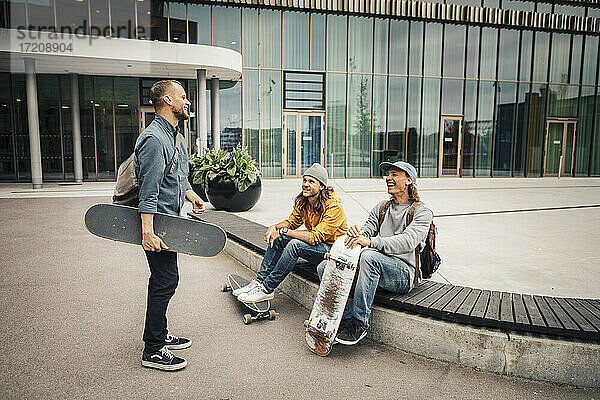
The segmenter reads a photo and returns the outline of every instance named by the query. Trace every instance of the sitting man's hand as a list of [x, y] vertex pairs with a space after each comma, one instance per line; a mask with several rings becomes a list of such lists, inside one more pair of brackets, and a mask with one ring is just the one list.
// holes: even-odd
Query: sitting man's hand
[[349, 227], [347, 234], [348, 237], [350, 237], [354, 238], [364, 234], [364, 232], [357, 226], [359, 225], [356, 225]]
[[265, 234], [264, 239], [268, 245], [269, 247], [273, 247], [273, 243], [276, 239], [280, 237], [280, 235], [278, 231], [275, 227], [275, 225], [271, 225], [273, 226], [270, 226]]
[[344, 242], [347, 248], [354, 248], [357, 244], [366, 247], [370, 246], [371, 242], [371, 239], [361, 234], [361, 235], [354, 237], [347, 236]]

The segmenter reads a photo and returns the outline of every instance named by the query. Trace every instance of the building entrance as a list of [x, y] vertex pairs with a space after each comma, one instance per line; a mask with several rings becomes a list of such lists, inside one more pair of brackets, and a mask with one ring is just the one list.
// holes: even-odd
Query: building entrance
[[576, 132], [576, 120], [560, 120], [548, 120], [546, 130], [545, 145], [544, 168], [544, 176], [553, 176], [572, 175], [575, 134]]
[[458, 116], [442, 116], [441, 120], [439, 152], [439, 166], [438, 171], [440, 176], [459, 176], [461, 159], [460, 155], [461, 151], [462, 135], [462, 117]]
[[324, 125], [325, 117], [324, 113], [304, 112], [284, 112], [283, 119], [282, 156], [283, 177], [295, 177], [299, 176], [309, 167], [314, 163], [319, 163], [323, 164], [324, 146], [324, 135], [325, 129]]

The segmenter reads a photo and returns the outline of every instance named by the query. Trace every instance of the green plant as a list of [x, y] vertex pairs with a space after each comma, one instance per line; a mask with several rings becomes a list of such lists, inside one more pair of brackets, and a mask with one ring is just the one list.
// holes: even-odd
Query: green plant
[[206, 192], [209, 182], [219, 177], [223, 177], [232, 180], [238, 180], [238, 190], [243, 193], [256, 179], [260, 173], [257, 168], [254, 160], [248, 152], [246, 148], [239, 145], [229, 152], [221, 149], [207, 149], [203, 156], [199, 157], [192, 155], [189, 160], [191, 170], [195, 172], [193, 180], [194, 184], [199, 184]]

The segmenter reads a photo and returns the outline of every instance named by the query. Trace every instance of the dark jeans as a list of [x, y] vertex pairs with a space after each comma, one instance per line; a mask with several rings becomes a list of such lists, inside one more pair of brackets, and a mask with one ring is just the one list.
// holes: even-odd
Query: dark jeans
[[149, 279], [146, 316], [143, 338], [146, 352], [155, 352], [164, 346], [167, 332], [167, 322], [166, 313], [169, 302], [175, 291], [178, 285], [179, 278], [177, 260], [177, 252], [163, 251], [159, 252], [145, 251], [151, 274]]

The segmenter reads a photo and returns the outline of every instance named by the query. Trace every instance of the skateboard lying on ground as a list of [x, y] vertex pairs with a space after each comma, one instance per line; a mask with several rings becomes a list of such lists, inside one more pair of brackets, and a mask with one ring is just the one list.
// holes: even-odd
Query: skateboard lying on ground
[[[226, 245], [226, 233], [219, 227], [212, 224], [186, 218], [179, 217], [157, 212], [154, 216], [153, 225], [155, 234], [168, 246], [170, 251], [204, 257], [211, 257], [220, 253]], [[126, 243], [141, 245], [141, 220], [137, 208], [111, 204], [95, 204], [85, 212], [85, 225], [89, 232], [100, 237]]]
[[[245, 305], [253, 313], [247, 313], [243, 315], [243, 322], [246, 324], [251, 324], [251, 322], [265, 319], [274, 320], [277, 314], [274, 310], [270, 309], [270, 300], [266, 300], [256, 303], [249, 303], [238, 301], [237, 302]], [[230, 274], [227, 278], [228, 282], [221, 286], [221, 291], [226, 292], [235, 290], [249, 284], [248, 280], [238, 275]]]
[[361, 249], [361, 245], [357, 245], [352, 249], [347, 248], [344, 243], [346, 234], [336, 240], [329, 253], [325, 254], [326, 264], [323, 275], [310, 317], [305, 323], [306, 330], [305, 335], [306, 342], [311, 351], [321, 356], [327, 356], [331, 350], [337, 333], [354, 278]]

